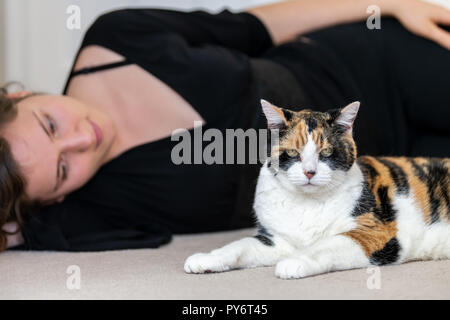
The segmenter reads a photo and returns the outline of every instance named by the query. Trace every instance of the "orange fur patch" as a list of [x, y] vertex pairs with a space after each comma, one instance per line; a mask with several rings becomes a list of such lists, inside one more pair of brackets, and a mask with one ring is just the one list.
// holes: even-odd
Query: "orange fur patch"
[[384, 223], [375, 217], [373, 213], [367, 213], [360, 216], [356, 219], [357, 227], [349, 232], [344, 233], [344, 235], [349, 237], [361, 246], [367, 257], [370, 257], [373, 253], [382, 249], [385, 247], [386, 243], [396, 236], [397, 232], [397, 225], [395, 221], [387, 223]]

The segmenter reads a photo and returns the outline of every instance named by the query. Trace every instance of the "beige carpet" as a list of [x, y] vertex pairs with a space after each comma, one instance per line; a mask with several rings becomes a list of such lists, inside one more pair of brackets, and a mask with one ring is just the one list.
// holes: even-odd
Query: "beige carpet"
[[[369, 289], [367, 283], [372, 274], [368, 274], [366, 269], [336, 272], [298, 280], [281, 280], [274, 277], [274, 267], [232, 271], [223, 273], [200, 275], [186, 274], [183, 269], [184, 261], [190, 254], [201, 251], [205, 252], [244, 236], [254, 234], [252, 228], [238, 231], [195, 235], [176, 236], [170, 244], [158, 249], [127, 250], [91, 253], [31, 252], [7, 252], [0, 254], [0, 299], [7, 299], [250, 299], [450, 299], [450, 261], [426, 262], [417, 262], [396, 266], [381, 267], [380, 272], [380, 289]], [[80, 289], [68, 289], [67, 280], [75, 275], [66, 273], [71, 265], [79, 266]]]

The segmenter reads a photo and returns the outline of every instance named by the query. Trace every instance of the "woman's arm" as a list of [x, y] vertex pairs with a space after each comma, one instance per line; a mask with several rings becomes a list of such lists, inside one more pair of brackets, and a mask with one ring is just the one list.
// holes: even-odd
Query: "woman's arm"
[[383, 16], [392, 16], [397, 18], [409, 31], [437, 42], [450, 50], [450, 34], [437, 26], [437, 24], [450, 24], [450, 11], [442, 7], [419, 0], [294, 0], [266, 5], [247, 10], [258, 17], [266, 26], [275, 44], [279, 44], [293, 39], [296, 35], [333, 25], [363, 20], [369, 17], [367, 10], [369, 6], [375, 5], [379, 7]]

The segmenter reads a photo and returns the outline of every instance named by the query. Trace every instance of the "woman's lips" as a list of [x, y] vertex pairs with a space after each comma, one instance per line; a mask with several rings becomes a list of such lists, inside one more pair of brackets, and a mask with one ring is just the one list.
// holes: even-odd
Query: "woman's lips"
[[102, 141], [103, 135], [101, 128], [94, 122], [90, 120], [89, 121], [93, 128], [96, 138], [97, 141], [96, 148], [100, 145]]

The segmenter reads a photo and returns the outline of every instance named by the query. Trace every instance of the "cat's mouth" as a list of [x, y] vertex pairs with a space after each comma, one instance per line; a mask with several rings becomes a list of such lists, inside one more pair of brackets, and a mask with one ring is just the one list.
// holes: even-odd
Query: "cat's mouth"
[[319, 184], [309, 181], [308, 182], [295, 180], [296, 179], [289, 179], [291, 183], [297, 186], [298, 187], [308, 187], [306, 188], [318, 187], [319, 185]]
[[319, 185], [310, 181], [301, 185], [300, 186], [300, 187], [305, 188], [310, 188], [319, 187]]
[[308, 187], [317, 186], [319, 185], [309, 182], [305, 184], [302, 186]]
[[321, 187], [320, 185], [309, 182], [307, 183], [302, 184], [304, 185], [299, 185], [298, 187], [302, 192], [309, 193], [313, 193], [317, 192], [320, 188]]
[[294, 185], [296, 185], [298, 187], [316, 187], [319, 185], [311, 182], [310, 181], [305, 183], [306, 182], [293, 181], [291, 180], [290, 182]]

